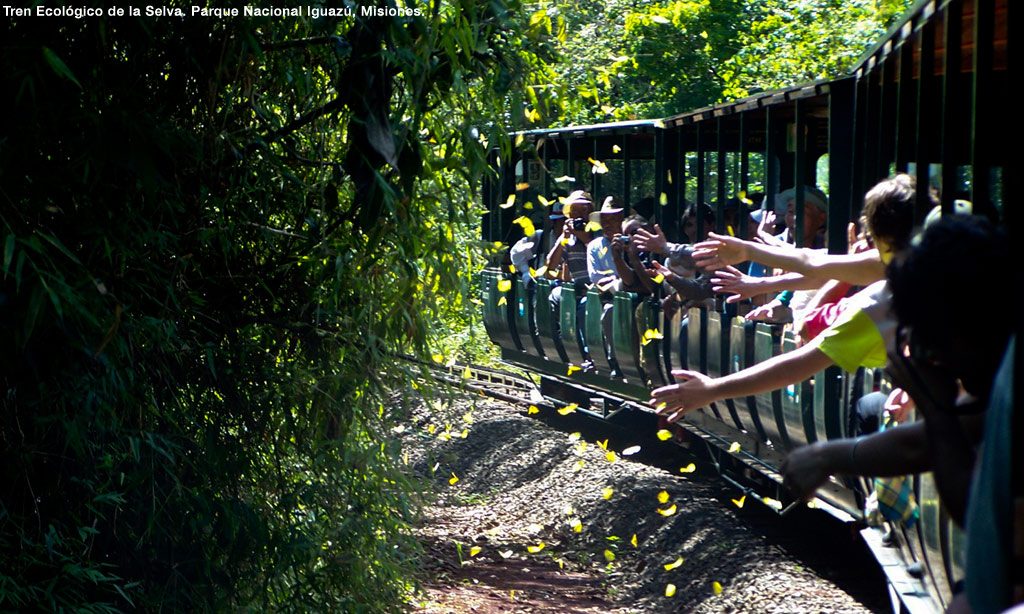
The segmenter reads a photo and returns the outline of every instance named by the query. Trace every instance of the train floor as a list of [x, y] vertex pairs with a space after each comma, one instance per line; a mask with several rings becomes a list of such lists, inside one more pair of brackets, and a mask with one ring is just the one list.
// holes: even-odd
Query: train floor
[[419, 612], [839, 612], [891, 611], [882, 574], [854, 530], [819, 511], [800, 507], [783, 518], [756, 501], [742, 499], [703, 462], [668, 441], [635, 452], [627, 434], [577, 414], [560, 415], [548, 408], [529, 416], [527, 408], [462, 392], [444, 400], [396, 399], [408, 411], [406, 423], [398, 429], [412, 473], [427, 482], [428, 496], [416, 532], [423, 546], [422, 588], [412, 608]]

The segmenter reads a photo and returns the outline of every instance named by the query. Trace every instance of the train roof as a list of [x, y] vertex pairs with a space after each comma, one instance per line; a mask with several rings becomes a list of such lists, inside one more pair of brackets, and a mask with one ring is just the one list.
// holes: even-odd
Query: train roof
[[547, 128], [519, 131], [512, 134], [518, 135], [553, 138], [564, 137], [581, 136], [585, 133], [610, 134], [619, 134], [643, 132], [664, 128], [664, 121], [660, 119], [647, 119], [576, 126], [570, 126], [558, 128]]
[[555, 138], [562, 137], [581, 136], [585, 134], [620, 134], [646, 132], [697, 122], [716, 117], [754, 109], [786, 100], [809, 98], [827, 93], [831, 84], [837, 80], [821, 80], [754, 94], [742, 99], [700, 108], [660, 119], [635, 120], [576, 126], [518, 131], [513, 134], [527, 136]]
[[823, 80], [801, 84], [764, 92], [760, 92], [742, 99], [704, 107], [668, 117], [661, 120], [666, 126], [679, 126], [739, 112], [748, 111], [784, 101], [810, 98], [828, 93], [831, 84], [835, 82], [842, 79]]
[[[890, 55], [901, 48], [906, 41], [927, 24], [934, 21], [937, 32], [941, 33], [943, 26], [941, 16], [935, 16], [950, 6], [950, 0], [918, 0], [886, 34], [857, 61], [850, 74], [860, 76], [881, 64]], [[991, 21], [987, 27], [993, 43], [992, 52], [995, 58], [993, 68], [1005, 68], [1008, 36], [1006, 15], [1008, 8], [1008, 0], [991, 0], [995, 14], [988, 14]], [[960, 44], [961, 50], [962, 72], [969, 72], [973, 70], [971, 63], [974, 47], [975, 7], [973, 2], [963, 2], [960, 6], [964, 34]], [[935, 54], [936, 68], [941, 67], [946, 43], [941, 36], [937, 36]]]

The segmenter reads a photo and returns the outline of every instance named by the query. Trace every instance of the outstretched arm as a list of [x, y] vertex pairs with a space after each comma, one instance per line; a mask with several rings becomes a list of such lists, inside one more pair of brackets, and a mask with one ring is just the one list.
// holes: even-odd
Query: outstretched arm
[[656, 407], [656, 413], [667, 418], [669, 422], [679, 421], [687, 412], [695, 410], [717, 400], [747, 396], [775, 390], [806, 379], [834, 363], [828, 356], [815, 346], [805, 346], [794, 351], [785, 353], [733, 374], [718, 378], [712, 378], [695, 371], [674, 370], [673, 375], [680, 383], [658, 388], [653, 391], [650, 403]]
[[924, 422], [919, 421], [854, 439], [842, 439], [818, 442], [795, 449], [787, 457], [781, 467], [785, 485], [799, 498], [808, 498], [827, 481], [828, 477], [835, 474], [884, 477], [912, 474], [930, 470], [932, 465]]
[[702, 279], [694, 278], [687, 278], [679, 276], [674, 273], [668, 268], [658, 262], [654, 262], [654, 269], [647, 270], [655, 276], [661, 275], [668, 284], [683, 298], [689, 300], [703, 300], [713, 296], [710, 285]]
[[669, 251], [669, 244], [664, 233], [658, 224], [654, 224], [654, 232], [651, 232], [644, 228], [640, 228], [634, 236], [634, 240], [637, 244], [638, 249], [656, 254], [666, 255]]
[[744, 274], [731, 266], [727, 266], [715, 272], [711, 278], [712, 287], [714, 291], [720, 293], [731, 294], [725, 302], [733, 303], [744, 299], [763, 294], [780, 292], [786, 290], [808, 290], [820, 288], [826, 281], [822, 278], [814, 278], [798, 273], [787, 273], [782, 275], [770, 277], [752, 277]]
[[814, 250], [773, 246], [712, 233], [709, 240], [695, 245], [694, 257], [698, 266], [711, 270], [752, 259], [765, 265], [811, 276], [844, 281], [856, 285], [867, 285], [884, 278], [885, 269], [875, 248], [856, 254], [824, 254]]

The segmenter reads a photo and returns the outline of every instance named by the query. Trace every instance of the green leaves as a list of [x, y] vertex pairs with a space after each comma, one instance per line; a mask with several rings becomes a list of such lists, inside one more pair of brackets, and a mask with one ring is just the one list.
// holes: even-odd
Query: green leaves
[[[14, 20], [4, 30], [11, 52], [0, 65], [4, 101], [19, 120], [5, 132], [4, 161], [5, 209], [0, 224], [4, 325], [0, 330], [0, 366], [11, 390], [2, 436], [19, 448], [4, 503], [11, 542], [0, 537], [0, 553], [13, 569], [32, 569], [33, 578], [19, 578], [7, 603], [49, 603], [52, 609], [402, 611], [416, 547], [408, 532], [416, 498], [389, 431], [398, 410], [389, 396], [410, 382], [393, 357], [395, 352], [424, 352], [434, 344], [452, 357], [479, 342], [469, 329], [475, 274], [484, 264], [474, 200], [491, 145], [511, 149], [500, 121], [512, 92], [535, 91], [530, 107], [546, 122], [557, 116], [558, 96], [549, 89], [551, 67], [537, 54], [565, 28], [556, 13], [538, 18], [533, 39], [524, 36], [531, 14], [516, 2], [441, 4], [421, 17], [325, 20], [144, 21], [92, 19], [49, 25], [37, 20]], [[18, 94], [27, 74], [34, 77], [33, 96]]]
[[59, 76], [72, 82], [81, 90], [82, 86], [71, 71], [59, 56], [48, 47], [43, 46], [42, 53], [44, 58], [54, 72]]
[[[559, 117], [543, 113], [544, 121], [564, 125], [668, 116], [724, 100], [743, 97], [756, 88], [768, 89], [841, 74], [907, 7], [911, 0], [886, 0], [880, 4], [869, 0], [843, 2], [833, 0], [668, 0], [660, 2], [635, 2], [611, 0], [583, 5], [561, 1], [550, 4], [547, 13], [557, 12], [575, 36], [556, 40], [559, 56], [552, 64], [551, 91], [562, 92]], [[541, 10], [532, 18], [542, 22]]]
[[858, 0], [847, 2], [835, 0], [769, 0], [762, 2], [749, 2], [747, 10], [754, 18], [749, 28], [739, 32], [740, 50], [726, 61], [721, 73], [724, 80], [723, 99], [744, 97], [755, 88], [768, 90], [813, 80], [841, 76], [864, 53], [911, 4], [910, 0], [887, 0], [882, 7], [872, 0]]

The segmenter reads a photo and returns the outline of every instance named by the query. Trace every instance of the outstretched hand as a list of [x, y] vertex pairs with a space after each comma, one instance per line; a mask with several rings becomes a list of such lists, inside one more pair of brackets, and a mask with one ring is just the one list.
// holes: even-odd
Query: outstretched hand
[[767, 209], [762, 215], [762, 219], [758, 227], [757, 232], [758, 238], [767, 241], [774, 238], [774, 234], [776, 226], [776, 215], [773, 209]]
[[727, 303], [735, 303], [758, 295], [762, 293], [758, 286], [755, 278], [744, 274], [733, 266], [727, 266], [717, 271], [711, 279], [712, 288], [716, 293], [731, 294], [726, 300]]
[[666, 418], [668, 422], [673, 423], [681, 419], [687, 413], [707, 405], [716, 400], [710, 386], [714, 380], [710, 377], [697, 371], [681, 370], [673, 370], [672, 375], [679, 383], [658, 388], [651, 392], [650, 404], [655, 405], [655, 413]]
[[645, 269], [650, 277], [655, 278], [662, 275], [664, 281], [669, 281], [675, 277], [675, 273], [670, 269], [657, 261], [652, 261], [653, 268]]
[[633, 240], [638, 250], [650, 252], [663, 255], [667, 253], [667, 248], [668, 242], [666, 236], [658, 224], [654, 224], [654, 233], [644, 228], [640, 228], [633, 236]]
[[748, 260], [746, 245], [747, 241], [726, 235], [722, 235], [715, 233], [710, 233], [708, 240], [695, 244], [693, 255], [696, 265], [706, 270], [715, 270]]
[[818, 444], [812, 444], [799, 447], [790, 452], [784, 460], [780, 468], [783, 478], [783, 485], [789, 489], [797, 498], [803, 500], [810, 499], [819, 488], [826, 483], [831, 472], [824, 454]]
[[792, 311], [778, 300], [774, 299], [768, 303], [753, 310], [744, 317], [750, 321], [758, 321], [774, 323], [786, 323], [793, 322]]

